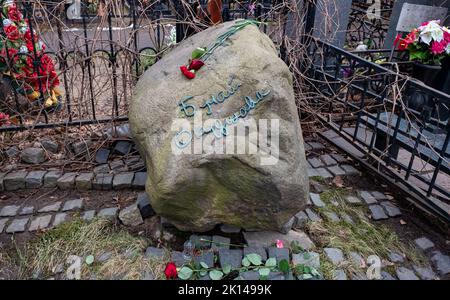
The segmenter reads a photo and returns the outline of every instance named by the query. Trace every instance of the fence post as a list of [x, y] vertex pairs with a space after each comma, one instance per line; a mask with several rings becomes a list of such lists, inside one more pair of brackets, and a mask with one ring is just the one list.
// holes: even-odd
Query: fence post
[[186, 12], [182, 3], [182, 0], [174, 0], [174, 5], [176, 12], [176, 22], [177, 20], [176, 27], [176, 42], [178, 43], [182, 41], [185, 35], [186, 28], [185, 24], [183, 24], [186, 20]]
[[308, 44], [311, 36], [313, 35], [315, 21], [316, 9], [316, 5], [315, 0], [305, 0], [306, 2], [306, 18], [304, 35], [302, 39], [303, 44]]

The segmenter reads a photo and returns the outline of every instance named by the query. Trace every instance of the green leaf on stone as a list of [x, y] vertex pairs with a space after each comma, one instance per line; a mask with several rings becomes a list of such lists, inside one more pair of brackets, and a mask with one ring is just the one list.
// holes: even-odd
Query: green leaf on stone
[[224, 275], [223, 272], [222, 272], [218, 270], [211, 270], [209, 273], [210, 278], [213, 280], [218, 280], [222, 279], [223, 275]]
[[206, 275], [207, 275], [208, 271], [206, 270], [201, 270], [199, 274], [200, 274], [201, 278], [202, 277]]
[[303, 257], [305, 260], [309, 260], [311, 258], [311, 254], [308, 252], [304, 252]]
[[200, 264], [201, 267], [205, 269], [208, 269], [209, 268], [207, 264], [205, 262], [201, 261]]
[[198, 59], [202, 57], [206, 52], [206, 48], [204, 48], [198, 47], [200, 48], [196, 48], [192, 53], [192, 59]]
[[223, 273], [226, 275], [230, 273], [231, 271], [231, 265], [227, 264], [222, 268]]
[[278, 266], [279, 270], [285, 274], [288, 273], [290, 268], [289, 269], [289, 264], [287, 260], [284, 259], [280, 261]]
[[246, 256], [251, 263], [252, 264], [256, 266], [260, 266], [262, 263], [262, 258], [259, 254], [253, 253], [249, 253], [251, 254], [247, 254]]
[[91, 265], [94, 261], [94, 256], [92, 255], [88, 255], [85, 260], [85, 261], [87, 265]]
[[242, 264], [244, 267], [248, 267], [250, 266], [250, 262], [248, 258], [246, 257], [245, 256], [242, 260]]
[[270, 272], [270, 269], [268, 268], [260, 268], [258, 271], [261, 277], [266, 276], [268, 276]]
[[311, 267], [310, 274], [314, 276], [320, 276], [320, 273], [313, 267]]
[[178, 273], [178, 276], [180, 279], [187, 280], [192, 276], [193, 272], [194, 271], [190, 268], [185, 266], [186, 267], [182, 267]]
[[265, 266], [269, 268], [277, 267], [276, 266], [276, 259], [272, 257], [273, 258], [270, 258], [266, 261]]
[[313, 278], [314, 277], [310, 274], [302, 274], [300, 277], [299, 275], [299, 279], [302, 280], [309, 280]]

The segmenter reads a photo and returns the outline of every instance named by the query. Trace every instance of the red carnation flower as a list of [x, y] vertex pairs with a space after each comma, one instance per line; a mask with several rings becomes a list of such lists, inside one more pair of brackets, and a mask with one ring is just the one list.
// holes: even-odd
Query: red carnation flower
[[12, 21], [17, 23], [18, 22], [22, 20], [22, 15], [15, 5], [13, 5], [9, 7], [8, 12], [8, 18]]
[[189, 69], [185, 66], [181, 66], [180, 69], [183, 74], [186, 78], [191, 79], [195, 78], [195, 73], [188, 70]]
[[20, 34], [16, 26], [12, 25], [10, 25], [6, 27], [5, 26], [4, 30], [7, 37], [10, 41], [15, 41], [19, 39], [20, 38]]
[[171, 262], [169, 262], [166, 266], [164, 273], [165, 273], [166, 279], [175, 279], [179, 276], [178, 275], [175, 263]]
[[191, 70], [199, 70], [204, 64], [204, 62], [198, 59], [193, 59], [190, 63], [188, 69]]

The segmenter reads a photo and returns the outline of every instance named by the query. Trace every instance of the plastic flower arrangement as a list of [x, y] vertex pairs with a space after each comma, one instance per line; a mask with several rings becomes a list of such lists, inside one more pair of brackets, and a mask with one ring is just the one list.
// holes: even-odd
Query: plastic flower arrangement
[[31, 32], [28, 19], [24, 18], [14, 1], [9, 0], [2, 2], [3, 26], [2, 36], [0, 40], [0, 71], [5, 76], [10, 78], [12, 86], [15, 90], [28, 98], [32, 102], [45, 105], [43, 107], [52, 109], [60, 107], [60, 99], [59, 80], [53, 60], [44, 52], [46, 48], [45, 44], [41, 42], [35, 31]]
[[400, 51], [408, 51], [410, 60], [413, 61], [417, 61], [427, 65], [440, 65], [441, 61], [447, 56], [450, 55], [450, 29], [444, 26], [441, 26], [439, 20], [434, 20], [423, 23], [421, 26], [412, 30], [406, 37], [402, 38], [399, 34], [395, 40], [395, 44]]

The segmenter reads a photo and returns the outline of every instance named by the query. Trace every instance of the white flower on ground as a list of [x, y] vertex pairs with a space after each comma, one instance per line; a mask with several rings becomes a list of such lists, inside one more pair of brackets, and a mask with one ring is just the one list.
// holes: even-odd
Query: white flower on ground
[[440, 21], [436, 20], [432, 20], [434, 21], [431, 21], [427, 24], [418, 28], [420, 33], [420, 37], [421, 41], [428, 45], [434, 40], [434, 41], [438, 42], [442, 41], [444, 37], [444, 33], [442, 28], [439, 24]]
[[19, 50], [20, 53], [28, 53], [28, 48], [24, 45], [22, 45]]

